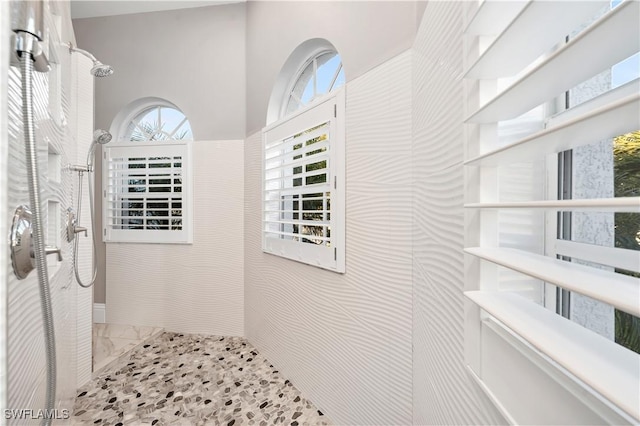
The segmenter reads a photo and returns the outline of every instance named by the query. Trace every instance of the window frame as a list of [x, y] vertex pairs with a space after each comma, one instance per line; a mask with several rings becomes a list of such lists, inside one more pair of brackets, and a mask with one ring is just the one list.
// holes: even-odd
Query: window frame
[[[531, 266], [541, 258], [555, 260], [555, 244], [559, 236], [557, 232], [557, 211], [604, 208], [613, 211], [632, 211], [616, 209], [637, 209], [632, 199], [619, 203], [603, 200], [580, 206], [558, 202], [558, 153], [585, 142], [575, 134], [583, 134], [574, 129], [569, 141], [544, 137], [552, 132], [559, 132], [579, 121], [576, 117], [590, 123], [602, 123], [593, 117], [606, 117], [607, 112], [619, 108], [622, 126], [630, 126], [630, 99], [614, 101], [609, 97], [584, 109], [573, 110], [551, 126], [512, 142], [500, 144], [496, 133], [500, 122], [510, 119], [511, 101], [517, 101], [519, 109], [526, 102], [545, 98], [545, 102], [553, 103], [552, 96], [542, 97], [540, 93], [561, 93], [540, 84], [534, 89], [526, 84], [544, 73], [534, 74], [543, 66], [556, 67], [571, 54], [582, 55], [578, 49], [554, 53], [529, 67], [517, 77], [514, 84], [502, 91], [496, 89], [501, 81], [490, 73], [496, 72], [494, 64], [502, 64], [498, 51], [513, 53], [512, 65], [528, 49], [519, 45], [520, 52], [513, 52], [513, 40], [532, 40], [527, 31], [533, 28], [531, 20], [529, 28], [519, 29], [511, 21], [521, 17], [544, 16], [542, 8], [556, 9], [556, 4], [549, 2], [530, 2], [519, 6], [507, 20], [502, 20], [511, 37], [502, 37], [502, 31], [472, 33], [480, 26], [489, 29], [495, 2], [483, 2], [467, 25], [467, 49], [484, 50], [466, 70], [465, 103], [471, 113], [465, 121], [465, 267], [465, 357], [470, 374], [492, 398], [491, 387], [483, 381], [487, 330], [501, 330], [500, 335], [529, 359], [536, 358], [535, 364], [539, 372], [548, 374], [564, 388], [580, 389], [577, 398], [586, 404], [594, 398], [600, 403], [591, 410], [612, 423], [638, 422], [640, 411], [633, 401], [637, 395], [638, 359], [632, 352], [603, 337], [556, 314], [555, 303], [549, 308], [500, 289], [500, 265], [532, 277], [550, 277], [540, 265], [536, 271]], [[535, 236], [544, 236], [544, 252], [530, 255], [531, 263], [525, 266], [525, 260], [510, 259], [501, 243], [501, 209], [547, 209], [543, 225]], [[547, 197], [529, 202], [506, 202], [500, 199], [498, 165], [530, 161], [531, 157], [539, 154], [543, 159], [546, 179], [537, 190], [545, 192]], [[583, 48], [594, 33], [593, 28], [612, 26], [613, 18], [630, 20], [638, 3], [625, 2], [626, 14], [609, 14], [584, 32], [581, 41]], [[610, 278], [617, 290], [612, 303], [624, 304], [631, 312], [636, 308], [621, 296], [638, 293], [638, 288], [630, 280]], [[571, 273], [555, 271], [559, 283], [572, 291], [594, 291], [572, 276], [580, 269], [571, 267]], [[590, 13], [588, 2], [581, 2], [567, 20], [574, 19], [581, 13]], [[596, 297], [608, 298], [601, 286], [595, 290]], [[601, 253], [599, 258], [611, 263], [611, 253]], [[574, 63], [566, 63], [567, 76], [577, 61], [573, 55]], [[592, 268], [587, 274], [598, 277], [597, 268]], [[616, 25], [631, 31], [632, 25]], [[619, 40], [631, 40], [636, 38], [624, 36]], [[550, 82], [548, 87], [566, 83]], [[545, 27], [546, 34], [555, 30]], [[613, 126], [607, 126], [606, 131], [613, 131]], [[500, 409], [500, 401], [492, 399]], [[532, 141], [541, 143], [533, 148]], [[556, 12], [559, 17], [570, 16]], [[542, 281], [543, 290], [549, 286]]]
[[[340, 273], [345, 272], [345, 161], [345, 115], [346, 89], [342, 87], [318, 99], [288, 116], [263, 128], [262, 133], [261, 158], [261, 184], [262, 202], [261, 211], [262, 215], [261, 222], [262, 252]], [[329, 161], [329, 178], [326, 186], [331, 194], [330, 222], [331, 234], [331, 247], [281, 239], [267, 237], [266, 220], [267, 211], [265, 207], [267, 195], [266, 182], [266, 143], [271, 140], [284, 140], [309, 128], [308, 123], [319, 123], [330, 122]]]
[[[177, 131], [184, 126], [185, 122], [189, 127], [188, 132], [192, 132], [190, 123], [187, 117], [178, 109], [174, 107], [154, 104], [146, 107], [138, 111], [137, 115], [134, 115], [127, 125], [124, 133], [119, 140], [128, 140], [137, 143], [141, 143], [161, 141], [182, 140], [192, 140], [192, 138], [176, 138], [175, 136]], [[168, 109], [176, 112], [182, 115], [183, 119], [173, 130], [172, 134], [162, 129], [166, 121], [162, 120], [162, 109]], [[159, 127], [155, 129], [153, 134], [149, 135], [139, 126], [143, 118], [151, 111], [157, 112], [159, 119], [158, 121]], [[133, 137], [137, 130], [143, 132], [147, 138], [143, 140], [133, 138]], [[165, 138], [159, 139], [154, 138], [157, 134], [161, 134], [165, 135]], [[134, 128], [133, 131], [129, 132], [129, 128], [132, 124]], [[151, 135], [151, 140], [147, 137]]]
[[[341, 54], [334, 45], [326, 39], [322, 38], [311, 38], [298, 45], [291, 53], [287, 59], [283, 64], [277, 77], [274, 83], [268, 103], [265, 124], [270, 125], [284, 118], [286, 114], [286, 108], [292, 88], [311, 58], [326, 52], [335, 52], [339, 55]], [[346, 86], [346, 71], [342, 62]]]
[[[334, 49], [326, 47], [315, 50], [300, 66], [288, 83], [284, 98], [280, 106], [279, 116], [281, 120], [287, 116], [288, 107], [294, 90], [307, 67], [316, 61], [323, 55], [332, 53], [340, 58], [340, 65], [337, 73], [336, 73], [327, 93], [319, 94], [315, 93], [311, 100], [306, 104], [299, 104], [300, 106], [291, 113], [294, 114], [298, 111], [305, 108], [324, 96], [328, 95], [335, 91], [339, 90], [342, 86], [335, 86], [341, 72], [344, 72], [344, 67], [340, 54]], [[318, 69], [315, 67], [312, 78], [317, 79], [317, 75]]]
[[[189, 123], [193, 137], [192, 139], [184, 139], [184, 141], [191, 141], [196, 140], [193, 128], [187, 115], [177, 106], [171, 102], [165, 99], [156, 97], [141, 98], [131, 102], [122, 109], [115, 117], [110, 127], [110, 131], [114, 136], [114, 142], [152, 143], [155, 141], [132, 141], [127, 138], [127, 130], [129, 125], [136, 117], [152, 108], [158, 107], [163, 108], [171, 108], [183, 114]], [[178, 139], [167, 139], [166, 141], [180, 140]]]
[[[192, 141], [173, 141], [147, 142], [138, 143], [126, 142], [111, 143], [103, 147], [102, 187], [103, 201], [102, 217], [103, 229], [103, 243], [136, 243], [159, 244], [193, 244], [193, 200]], [[149, 229], [111, 229], [109, 209], [110, 203], [110, 154], [114, 151], [124, 152], [122, 156], [131, 156], [131, 158], [139, 158], [140, 153], [144, 153], [146, 158], [181, 154], [181, 172], [183, 180], [180, 193], [182, 214], [182, 222], [180, 230], [165, 229], [161, 230]], [[167, 192], [169, 198], [175, 192]]]

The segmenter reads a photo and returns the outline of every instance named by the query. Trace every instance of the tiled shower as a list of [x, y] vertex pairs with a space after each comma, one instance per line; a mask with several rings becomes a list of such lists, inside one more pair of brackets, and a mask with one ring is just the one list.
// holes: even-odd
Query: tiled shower
[[[46, 50], [53, 70], [35, 75], [38, 154], [42, 164], [47, 245], [62, 247], [62, 262], [47, 256], [55, 316], [58, 376], [57, 409], [74, 417], [59, 424], [225, 424], [229, 426], [283, 424], [506, 424], [516, 419], [590, 419], [584, 423], [602, 423], [601, 402], [577, 382], [568, 387], [549, 372], [550, 368], [505, 333], [487, 326], [482, 337], [490, 351], [482, 354], [496, 381], [489, 383], [469, 369], [469, 301], [465, 300], [467, 264], [465, 256], [465, 138], [466, 50], [465, 26], [480, 2], [445, 1], [327, 2], [248, 1], [196, 8], [71, 19], [69, 1], [46, 1]], [[331, 41], [343, 59], [346, 77], [346, 274], [336, 274], [262, 251], [263, 132], [275, 83], [292, 50], [318, 36]], [[67, 209], [77, 207], [77, 175], [66, 166], [83, 163], [95, 128], [114, 130], [116, 118], [128, 106], [146, 97], [164, 98], [179, 107], [193, 124], [193, 241], [188, 244], [99, 242], [100, 291], [78, 287], [72, 269], [72, 245], [66, 238]], [[19, 409], [43, 407], [46, 359], [36, 273], [20, 281], [12, 274], [8, 247], [0, 244], [0, 276], [9, 278], [0, 291], [0, 343], [0, 406]], [[10, 2], [0, 2], [0, 88], [8, 87], [6, 103], [0, 104], [0, 209], [5, 212], [0, 234], [8, 235], [16, 206], [28, 203], [22, 138], [19, 71], [9, 64]], [[115, 76], [97, 81], [90, 75], [91, 60], [69, 52], [68, 42], [88, 50], [115, 67]], [[91, 233], [80, 237], [80, 274], [85, 279], [92, 275]], [[106, 306], [106, 324], [91, 324], [97, 305]], [[88, 227], [89, 200], [85, 195], [82, 226]], [[30, 423], [14, 417], [7, 424]], [[85, 175], [83, 193], [89, 193]], [[185, 47], [185, 40], [199, 40]]]

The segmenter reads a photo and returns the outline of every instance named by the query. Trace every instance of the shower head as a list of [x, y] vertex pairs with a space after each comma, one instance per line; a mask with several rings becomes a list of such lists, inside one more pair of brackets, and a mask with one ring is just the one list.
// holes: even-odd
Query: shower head
[[94, 65], [90, 71], [93, 76], [98, 77], [105, 77], [110, 76], [114, 72], [113, 68], [109, 65], [102, 64], [101, 62], [96, 60], [94, 63]]
[[93, 143], [104, 144], [105, 144], [111, 141], [112, 137], [112, 135], [107, 131], [100, 129], [94, 131], [93, 138]]
[[70, 52], [77, 52], [87, 57], [93, 61], [93, 66], [90, 72], [94, 77], [106, 77], [112, 75], [114, 71], [112, 67], [104, 64], [96, 59], [94, 55], [84, 50], [74, 47], [70, 41], [68, 45]]
[[93, 135], [93, 139], [87, 156], [87, 170], [91, 172], [93, 169], [93, 163], [94, 153], [97, 145], [103, 145], [109, 143], [112, 139], [112, 134], [105, 130], [99, 129], [94, 131]]

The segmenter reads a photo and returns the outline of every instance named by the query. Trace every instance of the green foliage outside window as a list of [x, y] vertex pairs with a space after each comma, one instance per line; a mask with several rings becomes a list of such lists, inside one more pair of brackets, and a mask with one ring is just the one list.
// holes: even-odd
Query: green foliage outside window
[[[615, 197], [640, 197], [640, 131], [636, 131], [614, 138], [614, 175]], [[640, 213], [615, 213], [615, 247], [636, 250], [640, 250]], [[615, 310], [615, 341], [620, 344], [635, 352], [640, 354], [640, 318], [619, 310]], [[626, 271], [617, 271], [623, 273], [640, 278], [640, 274]]]

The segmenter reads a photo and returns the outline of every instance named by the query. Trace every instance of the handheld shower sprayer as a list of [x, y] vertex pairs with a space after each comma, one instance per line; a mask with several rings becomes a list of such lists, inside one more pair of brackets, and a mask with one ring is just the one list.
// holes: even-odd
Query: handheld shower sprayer
[[112, 139], [112, 135], [106, 130], [99, 129], [94, 131], [93, 135], [93, 139], [87, 154], [86, 166], [84, 165], [69, 165], [68, 167], [70, 171], [74, 171], [82, 173], [85, 172], [92, 172], [94, 163], [94, 156], [95, 150], [98, 145], [103, 145], [110, 142]]
[[87, 57], [92, 60], [94, 65], [90, 71], [91, 74], [96, 77], [106, 77], [111, 75], [115, 72], [112, 67], [104, 64], [95, 58], [95, 56], [88, 52], [82, 49], [73, 46], [72, 42], [68, 42], [69, 52], [77, 52]]
[[93, 171], [94, 157], [95, 150], [98, 144], [103, 145], [109, 143], [112, 139], [112, 135], [107, 131], [99, 129], [94, 131], [92, 143], [88, 152], [87, 159], [87, 169], [89, 172]]
[[[94, 205], [93, 182], [91, 176], [93, 171], [95, 151], [98, 145], [103, 145], [109, 143], [112, 139], [112, 135], [107, 131], [100, 129], [94, 131], [92, 141], [88, 151], [86, 166], [81, 165], [69, 166], [70, 171], [78, 171], [78, 196], [77, 213], [75, 217], [70, 219], [67, 231], [68, 240], [74, 243], [73, 252], [74, 250], [73, 262], [74, 270], [77, 282], [82, 287], [87, 288], [92, 286], [96, 280], [97, 271], [95, 259], [96, 247], [96, 236], [94, 218]], [[91, 230], [93, 246], [93, 269], [91, 281], [87, 283], [83, 282], [78, 271], [78, 254], [79, 240], [75, 234], [83, 232], [87, 236], [87, 228], [82, 226], [76, 225], [81, 221], [82, 205], [82, 187], [83, 182], [82, 177], [84, 172], [88, 172], [89, 205], [91, 216]]]

